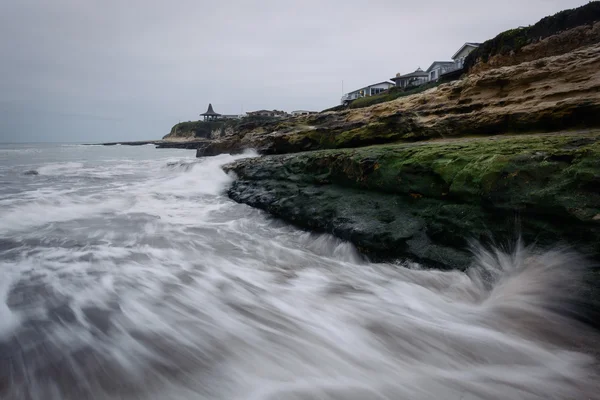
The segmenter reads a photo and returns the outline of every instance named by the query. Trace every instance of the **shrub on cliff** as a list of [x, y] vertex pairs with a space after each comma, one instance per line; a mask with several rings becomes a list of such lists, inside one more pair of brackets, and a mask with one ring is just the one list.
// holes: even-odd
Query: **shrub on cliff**
[[507, 54], [513, 51], [517, 52], [525, 45], [536, 42], [552, 35], [574, 28], [578, 26], [591, 24], [600, 21], [600, 1], [593, 1], [586, 5], [573, 9], [565, 10], [553, 15], [544, 18], [532, 26], [524, 27], [508, 30], [485, 42], [469, 55], [465, 61], [465, 68], [468, 70], [480, 61], [486, 63], [491, 57], [501, 54]]
[[321, 111], [322, 113], [332, 111], [342, 111], [348, 108], [346, 106], [342, 104], [342, 105], [335, 106]]
[[398, 98], [420, 93], [428, 89], [438, 86], [442, 82], [430, 82], [415, 88], [406, 90], [399, 87], [394, 87], [385, 92], [377, 95], [357, 99], [350, 103], [349, 108], [354, 109], [368, 107], [377, 104], [394, 100]]
[[259, 127], [268, 126], [273, 126], [277, 124], [282, 121], [282, 118], [277, 117], [265, 116], [253, 115], [251, 116], [247, 116], [243, 118], [238, 122], [237, 126], [238, 130], [243, 131], [249, 131], [255, 129]]
[[166, 138], [211, 138], [214, 131], [222, 133], [226, 126], [237, 124], [234, 120], [222, 120], [220, 121], [193, 121], [181, 122], [173, 126], [170, 133], [164, 137]]

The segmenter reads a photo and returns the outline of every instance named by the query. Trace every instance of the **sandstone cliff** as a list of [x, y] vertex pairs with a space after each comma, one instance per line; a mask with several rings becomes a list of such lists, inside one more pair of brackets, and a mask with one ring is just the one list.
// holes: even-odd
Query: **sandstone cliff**
[[474, 60], [475, 64], [470, 72], [474, 73], [500, 67], [519, 64], [525, 62], [534, 61], [542, 58], [560, 55], [568, 53], [582, 47], [588, 46], [600, 42], [600, 21], [593, 24], [579, 26], [574, 28], [526, 45], [522, 47], [517, 51], [512, 50], [504, 53], [497, 54], [492, 56], [485, 62], [479, 59]]
[[475, 135], [490, 135], [527, 132], [548, 132], [576, 128], [600, 127], [600, 44], [593, 44], [565, 54], [474, 73], [461, 80], [441, 85], [428, 91], [370, 107], [289, 119], [256, 126], [223, 139], [214, 141], [198, 151], [198, 156], [240, 151], [245, 148], [253, 148], [264, 154], [276, 154], [328, 148], [344, 148], [394, 142], [412, 141]]
[[[245, 125], [231, 135], [208, 142], [198, 148], [197, 156], [254, 149], [265, 156], [241, 160], [224, 168], [238, 177], [229, 190], [231, 199], [257, 207], [304, 228], [327, 232], [355, 243], [362, 252], [376, 259], [406, 257], [441, 267], [464, 268], [469, 264], [468, 239], [508, 243], [520, 235], [527, 241], [543, 245], [565, 243], [600, 261], [600, 24], [587, 24], [524, 43], [517, 51], [491, 51], [506, 39], [501, 35], [488, 43], [486, 52], [492, 55], [473, 67], [467, 77], [416, 94], [364, 108], [325, 112], [316, 115]], [[527, 29], [527, 33], [556, 31], [557, 27], [573, 25], [574, 21], [551, 17]], [[559, 15], [587, 20], [591, 18], [581, 10], [600, 8], [599, 3]], [[525, 37], [521, 31], [504, 33], [512, 43]]]

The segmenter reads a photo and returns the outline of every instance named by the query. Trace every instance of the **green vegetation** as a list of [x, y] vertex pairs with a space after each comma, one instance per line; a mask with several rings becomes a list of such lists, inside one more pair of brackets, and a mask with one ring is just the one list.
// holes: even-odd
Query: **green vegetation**
[[468, 56], [465, 62], [465, 66], [468, 71], [479, 60], [486, 62], [492, 57], [499, 54], [507, 54], [513, 51], [518, 52], [523, 46], [545, 38], [563, 31], [583, 25], [590, 24], [600, 21], [600, 2], [594, 1], [582, 6], [574, 9], [562, 11], [552, 16], [545, 17], [533, 26], [531, 26], [508, 30], [485, 42]]
[[193, 121], [181, 122], [172, 127], [171, 132], [164, 138], [209, 138], [223, 135], [228, 127], [238, 132], [250, 130], [260, 127], [274, 126], [282, 120], [273, 117], [251, 116], [241, 119], [233, 119], [209, 121]]
[[397, 87], [392, 88], [387, 91], [377, 95], [357, 99], [350, 103], [349, 108], [354, 109], [368, 107], [377, 104], [394, 100], [400, 98], [423, 92], [437, 86], [443, 82], [429, 82], [429, 83], [407, 90]]
[[240, 131], [247, 131], [255, 129], [259, 127], [265, 127], [276, 126], [283, 118], [266, 116], [260, 116], [256, 115], [254, 116], [247, 116], [237, 121], [237, 129]]
[[600, 175], [600, 139], [597, 135], [573, 134], [551, 134], [510, 137], [457, 139], [439, 143], [381, 145], [354, 149], [324, 150], [290, 156], [285, 168], [272, 171], [274, 179], [279, 174], [290, 174], [320, 181], [325, 180], [353, 187], [406, 195], [414, 195], [440, 199], [451, 198], [466, 202], [480, 202], [482, 198], [498, 206], [519, 209], [535, 203], [537, 209], [576, 215], [588, 221], [600, 212]]
[[193, 121], [181, 122], [173, 126], [169, 134], [164, 137], [165, 139], [182, 138], [201, 138], [212, 139], [226, 135], [236, 134], [238, 136], [242, 136], [249, 131], [266, 132], [289, 129], [295, 125], [289, 123], [289, 119], [275, 117], [261, 116], [249, 116], [239, 119], [232, 119], [209, 121]]
[[260, 208], [302, 227], [329, 232], [354, 243], [365, 253], [375, 257], [407, 256], [451, 267], [464, 267], [468, 257], [461, 252], [468, 238], [506, 240], [514, 239], [519, 232], [527, 242], [552, 245], [559, 240], [568, 240], [590, 254], [600, 255], [600, 165], [600, 138], [597, 132], [461, 139], [427, 143], [378, 145], [353, 149], [323, 150], [242, 160], [224, 168], [236, 172], [239, 178], [228, 193], [233, 199]]
[[[482, 105], [472, 104], [458, 105], [454, 107], [448, 107], [441, 111], [445, 118], [438, 120], [433, 124], [423, 122], [414, 112], [406, 111], [379, 118], [369, 123], [348, 123], [343, 121], [335, 122], [336, 116], [320, 114], [322, 119], [328, 118], [334, 121], [328, 123], [313, 121], [314, 129], [300, 131], [278, 138], [277, 142], [273, 142], [268, 154], [295, 152], [323, 149], [350, 148], [397, 142], [411, 142], [446, 137], [467, 137], [539, 132], [548, 132], [580, 128], [592, 128], [600, 126], [600, 109], [595, 103], [587, 102], [572, 104], [565, 102], [535, 113], [517, 112], [504, 114], [490, 115], [485, 113], [471, 112], [481, 109]], [[427, 111], [420, 111], [419, 115], [424, 116]]]
[[340, 105], [323, 110], [322, 112], [335, 111], [341, 111], [347, 109], [356, 109], [368, 107], [373, 105], [391, 101], [400, 98], [423, 92], [439, 85], [445, 82], [441, 81], [436, 82], [432, 82], [410, 89], [405, 89], [398, 87], [393, 87], [388, 90], [377, 95], [359, 98], [351, 102], [348, 106]]
[[215, 131], [223, 131], [226, 125], [232, 123], [229, 121], [188, 121], [186, 122], [181, 122], [173, 126], [169, 134], [164, 138], [210, 138]]

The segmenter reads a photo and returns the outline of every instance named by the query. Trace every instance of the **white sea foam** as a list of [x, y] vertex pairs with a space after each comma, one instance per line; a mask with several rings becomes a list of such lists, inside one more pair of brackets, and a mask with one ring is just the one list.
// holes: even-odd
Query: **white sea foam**
[[[0, 397], [6, 399], [502, 399], [599, 399], [597, 332], [583, 322], [591, 306], [581, 292], [586, 263], [570, 253], [517, 248], [512, 252], [478, 250], [474, 265], [468, 272], [436, 270], [366, 262], [352, 245], [332, 237], [303, 232], [269, 218], [261, 212], [228, 200], [223, 194], [231, 179], [220, 166], [248, 154], [199, 159], [117, 160], [108, 157], [96, 165], [60, 167], [74, 176], [51, 175], [43, 192], [29, 191], [20, 199], [6, 199], [0, 212], [0, 370]], [[94, 179], [94, 170], [113, 172], [100, 182]]]
[[75, 173], [83, 167], [83, 163], [79, 162], [66, 162], [62, 163], [53, 163], [43, 166], [38, 169], [38, 173], [45, 175], [63, 175], [67, 173]]
[[68, 196], [57, 196], [48, 200], [41, 200], [27, 203], [4, 212], [0, 211], [0, 234], [13, 232], [40, 226], [55, 222], [61, 222], [79, 219], [97, 215], [108, 212], [113, 212], [128, 207], [128, 202], [126, 198], [99, 199], [95, 200], [86, 197]]

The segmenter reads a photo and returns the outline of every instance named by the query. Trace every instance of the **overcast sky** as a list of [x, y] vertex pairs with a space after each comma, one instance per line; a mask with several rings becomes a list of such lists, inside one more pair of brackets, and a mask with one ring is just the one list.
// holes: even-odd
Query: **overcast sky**
[[425, 69], [435, 60], [448, 60], [464, 42], [482, 42], [507, 29], [534, 23], [546, 15], [585, 4], [587, 0], [431, 0], [425, 1], [383, 0], [74, 0], [0, 0], [0, 142], [76, 142], [149, 139], [160, 138], [178, 121], [196, 120], [211, 101], [218, 113], [231, 114], [260, 109], [302, 109], [319, 110], [339, 104], [343, 79], [345, 92], [391, 78], [398, 72], [408, 73], [420, 66]]

